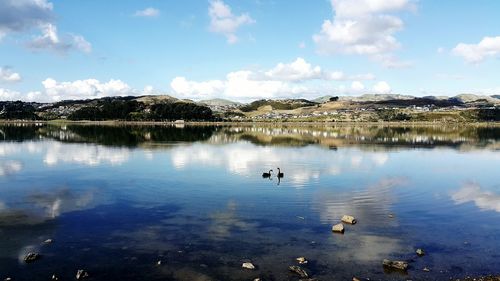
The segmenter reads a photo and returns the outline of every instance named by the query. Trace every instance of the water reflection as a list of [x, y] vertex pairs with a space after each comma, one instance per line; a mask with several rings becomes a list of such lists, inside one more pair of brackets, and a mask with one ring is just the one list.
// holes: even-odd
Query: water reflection
[[469, 202], [473, 202], [476, 206], [482, 210], [492, 210], [500, 213], [500, 195], [489, 191], [483, 191], [480, 185], [476, 183], [466, 183], [458, 190], [451, 195], [451, 197], [455, 202], [457, 204], [464, 204]]
[[6, 160], [5, 162], [0, 164], [0, 177], [3, 176], [5, 176], [19, 172], [23, 167], [23, 166], [22, 162], [13, 160]]
[[[0, 269], [20, 280], [48, 279], [54, 272], [69, 280], [74, 278], [74, 267], [81, 266], [87, 269], [95, 280], [252, 280], [258, 277], [268, 280], [298, 280], [286, 270], [298, 256], [306, 256], [310, 263], [305, 266], [314, 278], [321, 280], [348, 280], [355, 276], [377, 280], [441, 280], [468, 275], [495, 273], [500, 263], [496, 251], [500, 245], [500, 203], [496, 165], [499, 159], [499, 128], [474, 126], [312, 126], [173, 126], [59, 126], [40, 124], [30, 126], [24, 125], [0, 125]], [[410, 260], [412, 264], [407, 276], [386, 274], [380, 264], [383, 258]], [[330, 228], [345, 214], [354, 215], [360, 223], [346, 226], [345, 235], [334, 235]], [[27, 266], [17, 260], [29, 250], [39, 251], [44, 256], [41, 260]], [[261, 179], [262, 172], [279, 167], [285, 174], [284, 178]], [[258, 266], [255, 271], [241, 271], [241, 263], [249, 259]], [[423, 247], [430, 255], [415, 259], [415, 247]], [[55, 238], [54, 243], [49, 246], [42, 243], [46, 238]], [[422, 272], [423, 267], [432, 267], [432, 273]]]
[[178, 127], [170, 125], [158, 126], [136, 126], [126, 125], [118, 126], [68, 125], [60, 126], [39, 124], [35, 125], [25, 124], [0, 124], [0, 128], [4, 141], [14, 140], [15, 141], [32, 139], [49, 138], [64, 142], [88, 142], [106, 145], [134, 147], [138, 146], [155, 147], [166, 142], [207, 142], [220, 144], [241, 141], [246, 141], [257, 145], [288, 146], [297, 146], [318, 145], [333, 149], [349, 146], [358, 146], [363, 148], [396, 149], [403, 147], [421, 147], [425, 148], [442, 147], [449, 147], [464, 150], [479, 148], [495, 150], [500, 150], [500, 127], [496, 126], [491, 127], [480, 125], [404, 125], [383, 126], [379, 125], [350, 125], [346, 124], [326, 125], [275, 125], [207, 126], [186, 126]]

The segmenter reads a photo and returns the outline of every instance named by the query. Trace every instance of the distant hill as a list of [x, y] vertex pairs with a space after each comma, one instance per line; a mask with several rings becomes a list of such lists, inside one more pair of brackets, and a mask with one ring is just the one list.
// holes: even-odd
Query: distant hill
[[199, 104], [203, 104], [209, 106], [238, 106], [242, 105], [242, 103], [231, 101], [226, 99], [222, 99], [216, 98], [217, 99], [202, 100], [198, 101]]
[[177, 99], [167, 95], [158, 95], [156, 96], [147, 96], [107, 97], [98, 99], [80, 100], [69, 100], [53, 103], [27, 103], [19, 101], [13, 102], [0, 102], [0, 119], [46, 120], [62, 119], [77, 120], [89, 120], [93, 121], [110, 120], [143, 121], [163, 121], [180, 119], [198, 121], [210, 121], [214, 120], [213, 112], [209, 107], [191, 102]]
[[480, 100], [484, 100], [491, 103], [499, 103], [500, 101], [496, 98], [490, 96], [484, 95], [465, 94], [461, 94], [454, 97], [452, 97], [466, 103], [474, 102]]
[[287, 110], [317, 105], [318, 103], [304, 99], [284, 99], [278, 100], [265, 99], [261, 100], [258, 100], [251, 103], [240, 108], [241, 111], [246, 112], [257, 110], [259, 107], [268, 106], [276, 110]]
[[326, 96], [322, 96], [314, 99], [311, 101], [318, 103], [324, 103], [329, 101], [333, 96], [329, 95], [324, 95]]

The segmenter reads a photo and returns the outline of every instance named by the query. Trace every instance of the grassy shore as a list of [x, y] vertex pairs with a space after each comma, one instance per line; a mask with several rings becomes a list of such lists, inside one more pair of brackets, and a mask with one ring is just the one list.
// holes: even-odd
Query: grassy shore
[[248, 121], [219, 121], [215, 122], [203, 121], [187, 121], [183, 123], [152, 121], [129, 121], [117, 120], [95, 121], [84, 120], [82, 121], [58, 120], [0, 120], [0, 124], [40, 124], [63, 125], [92, 125], [115, 126], [131, 125], [138, 126], [142, 125], [169, 126], [181, 126], [186, 125], [190, 126], [197, 125], [209, 125], [213, 126], [236, 125], [246, 126], [251, 125], [274, 126], [278, 125], [295, 126], [393, 126], [398, 127], [405, 126], [424, 126], [463, 125], [470, 126], [493, 127], [500, 127], [500, 122], [453, 122], [419, 121], [389, 121], [369, 122], [359, 121], [355, 122], [351, 121], [340, 122], [324, 121], [284, 121], [270, 120]]

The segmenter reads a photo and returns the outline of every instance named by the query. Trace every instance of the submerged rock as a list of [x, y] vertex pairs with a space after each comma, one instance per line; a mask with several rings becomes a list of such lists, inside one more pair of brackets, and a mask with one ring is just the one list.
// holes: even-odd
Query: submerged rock
[[422, 270], [425, 272], [430, 272], [430, 269], [426, 267], [425, 266]]
[[88, 272], [82, 269], [81, 269], [77, 271], [76, 278], [78, 280], [82, 280], [89, 277], [88, 273], [86, 273]]
[[332, 232], [343, 233], [344, 233], [344, 227], [342, 223], [341, 223], [334, 225], [332, 228]]
[[423, 250], [419, 248], [419, 249], [416, 250], [417, 255], [420, 256], [424, 256], [425, 254], [424, 250]]
[[308, 278], [309, 275], [308, 274], [305, 270], [298, 266], [289, 266], [289, 270], [294, 273], [298, 274], [300, 277], [304, 278]]
[[361, 280], [355, 277], [354, 278], [353, 276], [352, 281], [359, 281]]
[[35, 261], [39, 259], [41, 257], [40, 254], [33, 252], [29, 252], [24, 258], [24, 260], [26, 263], [30, 263]]
[[395, 269], [406, 271], [408, 267], [408, 263], [404, 261], [393, 261], [386, 259], [384, 259], [383, 262], [383, 266], [390, 268]]
[[51, 244], [53, 241], [53, 239], [47, 239], [42, 243], [47, 244]]
[[344, 215], [341, 220], [342, 222], [350, 224], [356, 224], [357, 220], [352, 216], [348, 215]]
[[255, 269], [255, 266], [250, 262], [246, 262], [242, 264], [242, 268], [253, 270]]
[[299, 257], [297, 258], [296, 259], [299, 264], [307, 264], [308, 262], [305, 257]]

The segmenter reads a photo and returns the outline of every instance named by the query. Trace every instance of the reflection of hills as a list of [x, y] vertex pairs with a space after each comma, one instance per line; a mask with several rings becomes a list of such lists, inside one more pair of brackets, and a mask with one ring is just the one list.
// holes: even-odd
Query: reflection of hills
[[3, 139], [15, 141], [42, 138], [48, 138], [57, 140], [62, 142], [79, 143], [94, 143], [104, 145], [134, 147], [150, 143], [171, 142], [185, 142], [204, 141], [209, 139], [212, 135], [216, 128], [212, 126], [193, 126], [181, 128], [173, 126], [140, 126], [78, 125], [56, 126], [52, 125], [40, 126], [23, 126], [5, 125], [0, 127], [5, 136]]
[[299, 125], [273, 125], [203, 126], [192, 126], [178, 127], [166, 125], [162, 126], [148, 126], [126, 125], [119, 126], [101, 125], [67, 125], [63, 126], [45, 125], [10, 124], [0, 126], [0, 136], [3, 140], [16, 141], [31, 139], [49, 138], [64, 142], [87, 143], [93, 143], [111, 146], [140, 147], [164, 147], [176, 142], [208, 142], [214, 144], [230, 143], [240, 141], [246, 141], [256, 145], [269, 146], [290, 146], [297, 147], [311, 145], [319, 145], [335, 149], [340, 147], [359, 146], [364, 149], [418, 148], [448, 147], [463, 150], [478, 148], [485, 148], [493, 150], [500, 150], [500, 127], [495, 127], [468, 125], [447, 125], [443, 124], [422, 126], [416, 125], [351, 125], [347, 124], [335, 125], [313, 125], [309, 126]]
[[365, 126], [361, 125], [345, 126], [319, 126], [297, 127], [286, 126], [280, 127], [226, 127], [220, 132], [233, 137], [231, 141], [246, 140], [258, 145], [303, 146], [311, 144], [317, 144], [331, 148], [347, 146], [359, 146], [375, 148], [385, 148], [406, 147], [419, 148], [447, 147], [465, 150], [478, 147], [496, 150], [500, 149], [500, 127], [462, 126], [409, 126], [405, 127], [387, 126]]

